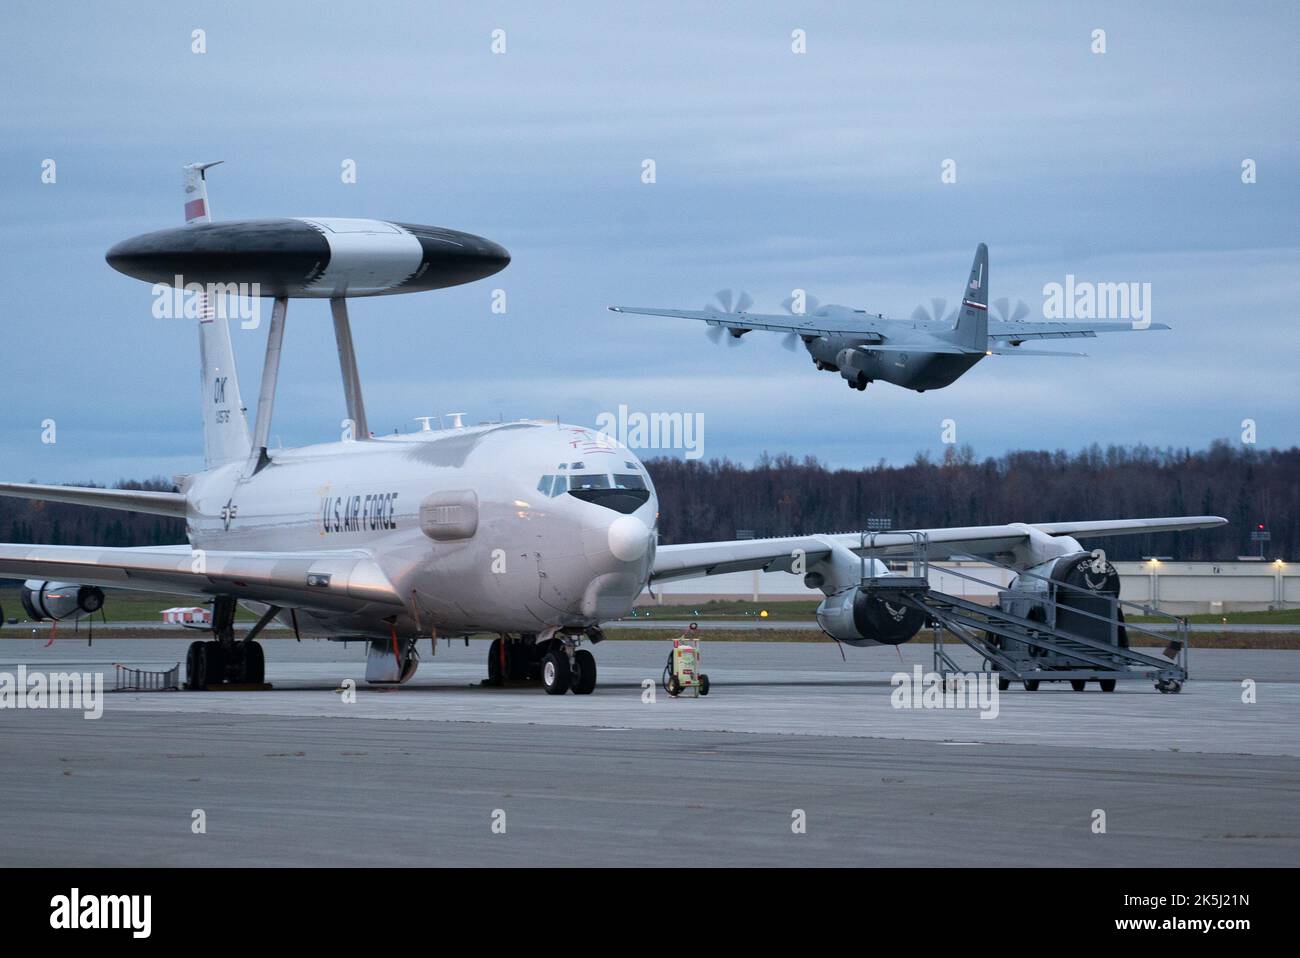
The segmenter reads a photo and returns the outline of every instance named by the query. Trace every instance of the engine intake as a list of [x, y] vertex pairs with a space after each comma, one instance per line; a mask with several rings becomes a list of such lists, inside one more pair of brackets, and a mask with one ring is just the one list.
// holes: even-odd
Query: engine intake
[[1106, 642], [1117, 641], [1122, 648], [1128, 645], [1126, 629], [1120, 625], [1114, 638], [1107, 621], [1114, 615], [1122, 624], [1123, 612], [1116, 602], [1120, 594], [1120, 577], [1113, 565], [1102, 557], [1085, 552], [1059, 557], [1034, 567], [1017, 577], [1000, 596], [1000, 604], [1004, 611], [1054, 626], [1063, 631]]
[[911, 606], [887, 601], [861, 588], [853, 588], [829, 596], [821, 602], [816, 613], [817, 621], [822, 630], [835, 639], [857, 647], [877, 645], [899, 645], [913, 638], [925, 624], [926, 614]]
[[103, 591], [99, 587], [62, 582], [27, 580], [20, 594], [21, 603], [31, 621], [61, 620], [92, 615], [103, 607], [105, 599]]

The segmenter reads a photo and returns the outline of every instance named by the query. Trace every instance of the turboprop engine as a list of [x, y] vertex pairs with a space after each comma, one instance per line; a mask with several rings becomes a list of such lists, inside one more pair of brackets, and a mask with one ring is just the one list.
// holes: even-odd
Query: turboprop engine
[[100, 588], [72, 583], [35, 580], [26, 580], [20, 594], [22, 605], [31, 621], [75, 619], [96, 613], [103, 607], [105, 599], [104, 593]]

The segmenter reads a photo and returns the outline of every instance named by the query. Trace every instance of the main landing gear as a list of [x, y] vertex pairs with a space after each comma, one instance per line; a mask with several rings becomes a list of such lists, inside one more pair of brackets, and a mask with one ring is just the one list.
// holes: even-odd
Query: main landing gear
[[[577, 647], [580, 637], [556, 632], [553, 637], [539, 641], [536, 634], [527, 634], [517, 637], [499, 637], [490, 644], [488, 656], [488, 677], [484, 684], [498, 686], [511, 682], [539, 681], [548, 694], [561, 695], [568, 691], [581, 695], [593, 693], [597, 683], [597, 664], [592, 652]], [[586, 634], [594, 643], [604, 637], [598, 629], [589, 629]]]
[[280, 607], [270, 606], [243, 640], [235, 640], [234, 628], [235, 599], [231, 596], [217, 596], [213, 603], [213, 641], [194, 641], [188, 648], [186, 660], [186, 689], [201, 690], [223, 685], [242, 685], [265, 686], [265, 666], [263, 648], [254, 639], [279, 611]]

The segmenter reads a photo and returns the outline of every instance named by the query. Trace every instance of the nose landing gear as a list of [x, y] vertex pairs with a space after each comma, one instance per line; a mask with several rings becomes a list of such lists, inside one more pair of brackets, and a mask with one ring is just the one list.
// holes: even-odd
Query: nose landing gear
[[[528, 634], [515, 637], [500, 636], [490, 644], [488, 658], [488, 677], [484, 685], [501, 686], [509, 683], [539, 681], [548, 695], [561, 695], [569, 691], [579, 695], [591, 694], [596, 687], [598, 671], [595, 658], [590, 651], [577, 647], [582, 636], [554, 632], [546, 638]], [[594, 628], [587, 635], [594, 642], [604, 637]]]
[[575, 694], [582, 695], [589, 694], [595, 689], [597, 678], [596, 660], [590, 651], [577, 648], [576, 639], [567, 636], [551, 640], [552, 648], [543, 656], [541, 672], [542, 683], [547, 694], [561, 695], [570, 690]]

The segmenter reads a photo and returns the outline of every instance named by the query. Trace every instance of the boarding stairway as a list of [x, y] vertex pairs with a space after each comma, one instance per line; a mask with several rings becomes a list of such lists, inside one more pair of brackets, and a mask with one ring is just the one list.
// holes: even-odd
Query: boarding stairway
[[[998, 672], [1000, 688], [1006, 689], [1012, 680], [1023, 683], [1026, 690], [1036, 691], [1040, 681], [1070, 681], [1077, 692], [1095, 680], [1104, 691], [1113, 691], [1116, 681], [1150, 680], [1161, 693], [1177, 693], [1188, 676], [1188, 630], [1186, 620], [1147, 606], [1019, 570], [984, 557], [969, 558], [1008, 571], [1016, 576], [1012, 589], [956, 568], [946, 567], [941, 572], [996, 591], [998, 604], [988, 605], [931, 588], [928, 537], [924, 532], [864, 533], [862, 539], [863, 570], [860, 588], [886, 603], [923, 611], [934, 633], [934, 671], [949, 681], [970, 671], [958, 666], [943, 638], [947, 633], [982, 657], [986, 671]], [[901, 574], [867, 575], [867, 557], [874, 550], [877, 535], [909, 535], [914, 546], [910, 555], [890, 557], [908, 566]], [[1165, 647], [1163, 654], [1137, 651], [1128, 646], [1133, 635], [1147, 636]], [[1125, 620], [1125, 609], [1131, 615], [1168, 620], [1171, 628], [1153, 629]], [[1007, 607], [1032, 605], [1031, 615], [1021, 615]], [[1073, 628], [1057, 627], [1058, 618], [1067, 620]]]

